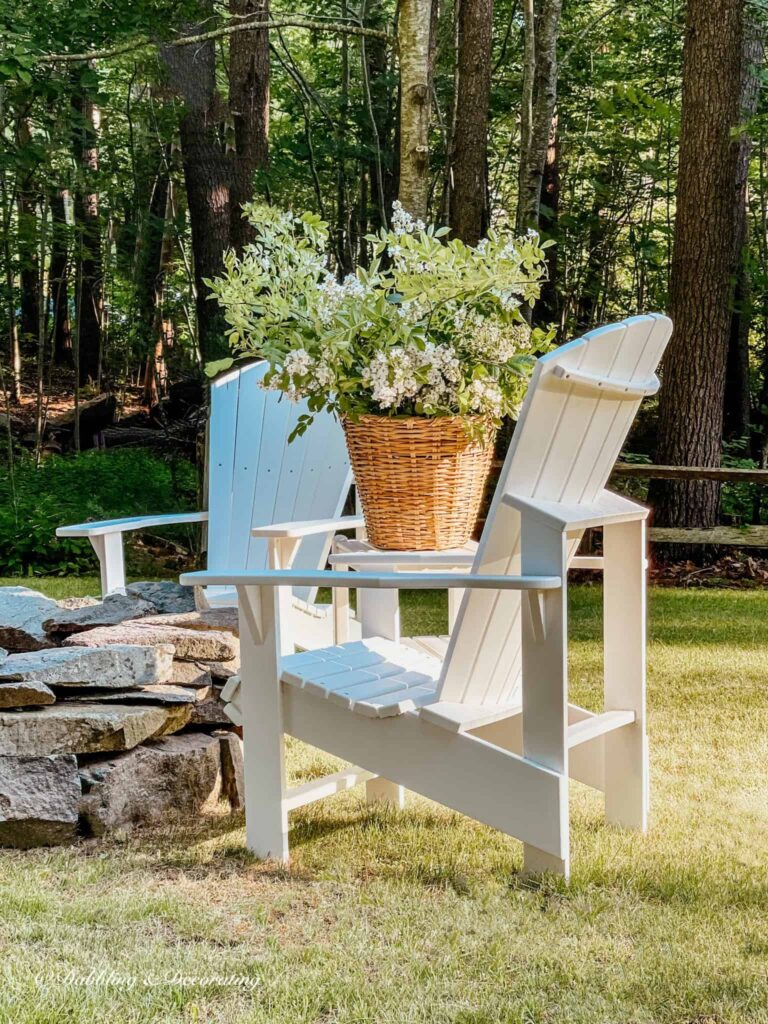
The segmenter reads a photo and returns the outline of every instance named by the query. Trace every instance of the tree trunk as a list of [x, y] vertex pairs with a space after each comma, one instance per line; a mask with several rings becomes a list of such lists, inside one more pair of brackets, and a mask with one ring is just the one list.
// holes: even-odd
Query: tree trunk
[[53, 317], [53, 323], [47, 328], [52, 340], [53, 359], [55, 364], [72, 366], [72, 345], [68, 298], [69, 255], [68, 246], [68, 230], [66, 220], [66, 192], [62, 190], [54, 190], [50, 196], [51, 226], [51, 248], [49, 278], [49, 315]]
[[[723, 420], [723, 401], [737, 240], [734, 211], [739, 143], [733, 133], [740, 121], [740, 75], [743, 23], [743, 0], [724, 0], [718, 5], [708, 0], [689, 0], [683, 58], [683, 89], [676, 219], [675, 223], [669, 309], [675, 330], [664, 363], [664, 378], [661, 393], [656, 461], [662, 464], [716, 466], [720, 464]], [[678, 527], [711, 527], [718, 521], [719, 487], [712, 481], [658, 482], [650, 489], [657, 524]]]
[[99, 165], [98, 145], [100, 124], [99, 110], [85, 91], [78, 87], [73, 98], [76, 115], [73, 147], [77, 169], [74, 199], [74, 212], [77, 240], [76, 245], [77, 283], [76, 287], [77, 349], [75, 356], [80, 384], [98, 380], [101, 354], [102, 290], [102, 275], [99, 197], [95, 180]]
[[[137, 300], [138, 326], [148, 367], [153, 367], [154, 363], [157, 335], [155, 327], [158, 281], [162, 265], [162, 249], [167, 230], [166, 220], [170, 182], [167, 160], [163, 160], [154, 181], [139, 243], [139, 257], [137, 271]], [[154, 371], [149, 375], [154, 382]]]
[[416, 218], [426, 219], [429, 193], [429, 130], [431, 106], [430, 97], [430, 48], [432, 0], [401, 0], [399, 11], [398, 34], [400, 70], [399, 167], [399, 199], [405, 209]]
[[[221, 114], [221, 104], [216, 90], [214, 41], [208, 41], [195, 46], [165, 47], [161, 51], [171, 85], [184, 99], [185, 111], [180, 124], [181, 151], [191, 229], [195, 284], [198, 343], [203, 360], [208, 361], [228, 354], [223, 313], [217, 303], [209, 298], [210, 292], [205, 282], [223, 272], [223, 254], [230, 244], [230, 176], [227, 158], [217, 131], [217, 123]], [[187, 28], [189, 32], [200, 31], [201, 26]]]
[[488, 185], [487, 162], [488, 122], [491, 76], [491, 52], [493, 17], [493, 0], [456, 0], [458, 48], [455, 82], [455, 122], [451, 139], [447, 193], [449, 223], [454, 235], [470, 245], [476, 245], [488, 228]]
[[[557, 238], [560, 201], [560, 175], [558, 153], [558, 118], [556, 113], [552, 119], [549, 142], [543, 177], [540, 211], [541, 233], [547, 238]], [[542, 324], [555, 324], [562, 328], [562, 312], [559, 291], [559, 245], [555, 244], [546, 250], [547, 278], [542, 284], [541, 297], [534, 313], [534, 322]]]
[[[736, 193], [734, 210], [737, 260], [734, 309], [732, 314], [726, 373], [724, 413], [724, 435], [730, 439], [748, 437], [750, 430], [749, 336], [751, 323], [751, 281], [747, 265], [749, 233], [748, 220], [748, 178], [753, 139], [744, 133], [738, 143]], [[745, 24], [741, 76], [741, 123], [748, 123], [756, 114], [760, 93], [760, 72], [764, 56], [764, 43], [761, 24], [754, 18], [748, 18]]]
[[[253, 199], [255, 170], [266, 168], [268, 160], [270, 73], [269, 33], [267, 29], [235, 33], [231, 36], [229, 60], [229, 104], [234, 124], [235, 146], [230, 196], [231, 244], [240, 255], [244, 245], [253, 240], [254, 230], [243, 216], [242, 207]], [[230, 0], [230, 13], [234, 16], [265, 19], [269, 16], [269, 0]]]
[[520, 233], [529, 228], [538, 229], [543, 177], [557, 95], [557, 47], [562, 0], [524, 0], [523, 9], [526, 26], [526, 37], [524, 71], [524, 97], [521, 118], [521, 141], [518, 186], [517, 228]]

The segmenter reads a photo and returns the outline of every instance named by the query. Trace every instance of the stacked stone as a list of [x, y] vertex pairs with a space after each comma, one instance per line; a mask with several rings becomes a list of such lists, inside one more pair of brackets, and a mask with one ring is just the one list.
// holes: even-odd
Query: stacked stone
[[79, 835], [91, 835], [198, 814], [225, 798], [233, 809], [242, 805], [242, 752], [240, 740], [219, 696], [227, 679], [239, 670], [239, 643], [235, 610], [195, 611], [193, 591], [171, 582], [130, 584], [125, 595], [57, 602], [23, 586], [0, 589], [0, 845], [26, 848], [72, 841]]

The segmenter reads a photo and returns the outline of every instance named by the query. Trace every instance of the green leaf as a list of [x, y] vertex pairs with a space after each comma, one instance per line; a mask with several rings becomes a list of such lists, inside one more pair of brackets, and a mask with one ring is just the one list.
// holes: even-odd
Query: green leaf
[[204, 370], [206, 377], [213, 378], [222, 372], [231, 368], [234, 363], [234, 359], [230, 357], [227, 357], [222, 359], [213, 361], [206, 364]]

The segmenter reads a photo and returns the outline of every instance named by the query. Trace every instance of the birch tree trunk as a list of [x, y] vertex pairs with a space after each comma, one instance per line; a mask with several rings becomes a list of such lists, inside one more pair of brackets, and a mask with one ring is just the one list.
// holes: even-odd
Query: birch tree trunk
[[455, 88], [455, 109], [447, 187], [448, 220], [454, 235], [470, 245], [476, 245], [488, 228], [488, 184], [487, 161], [488, 120], [491, 78], [491, 52], [493, 17], [493, 0], [456, 0], [457, 37], [458, 41]]
[[426, 219], [429, 193], [429, 128], [431, 107], [430, 96], [430, 45], [432, 0], [401, 0], [399, 11], [398, 34], [400, 73], [400, 121], [399, 200], [407, 211], [417, 218]]
[[523, 82], [523, 101], [521, 111], [521, 138], [516, 225], [520, 233], [529, 228], [538, 229], [542, 186], [552, 123], [557, 97], [557, 47], [562, 0], [522, 0], [525, 23], [525, 52]]
[[[725, 374], [733, 294], [733, 278], [738, 240], [733, 206], [737, 185], [739, 140], [734, 131], [740, 123], [741, 75], [744, 0], [723, 0], [717, 5], [708, 0], [688, 0], [683, 60], [683, 86], [678, 185], [669, 307], [675, 330], [664, 361], [656, 461], [663, 464], [717, 466], [721, 457]], [[674, 482], [656, 482], [650, 491], [657, 524], [678, 527], [712, 527], [718, 522], [719, 484], [710, 481]]]

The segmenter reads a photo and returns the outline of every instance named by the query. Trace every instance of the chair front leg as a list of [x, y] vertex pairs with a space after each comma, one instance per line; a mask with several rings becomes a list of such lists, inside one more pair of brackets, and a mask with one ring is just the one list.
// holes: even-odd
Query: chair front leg
[[528, 844], [524, 845], [524, 869], [526, 873], [552, 872], [569, 877], [569, 826], [567, 729], [568, 719], [566, 549], [566, 535], [535, 519], [522, 516], [522, 574], [561, 576], [563, 583], [562, 588], [531, 596], [538, 603], [534, 609], [524, 599], [522, 621], [523, 690], [523, 756], [555, 772], [560, 776], [556, 806], [540, 807], [540, 813], [549, 819], [561, 836], [558, 850], [542, 850]]
[[126, 585], [124, 564], [123, 541], [123, 535], [119, 532], [113, 532], [89, 537], [90, 542], [98, 558], [100, 566], [101, 588], [102, 598], [111, 593], [119, 593], [124, 594]]
[[607, 821], [622, 827], [646, 831], [647, 825], [649, 794], [648, 775], [648, 749], [646, 728], [646, 538], [645, 521], [639, 520], [604, 527], [604, 710], [634, 710], [635, 723], [605, 735], [605, 812]]
[[285, 802], [284, 728], [279, 676], [280, 670], [280, 605], [279, 590], [284, 589], [290, 595], [288, 588], [241, 586], [238, 590], [240, 620], [241, 672], [240, 704], [243, 720], [244, 777], [245, 785], [246, 839], [248, 849], [261, 859], [289, 860], [287, 808]]

